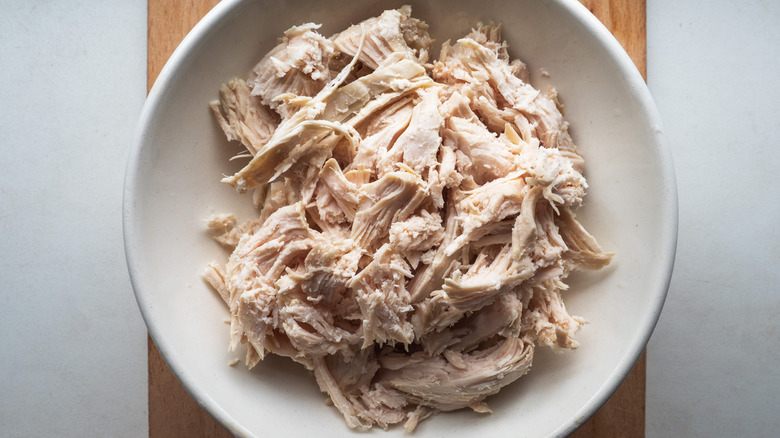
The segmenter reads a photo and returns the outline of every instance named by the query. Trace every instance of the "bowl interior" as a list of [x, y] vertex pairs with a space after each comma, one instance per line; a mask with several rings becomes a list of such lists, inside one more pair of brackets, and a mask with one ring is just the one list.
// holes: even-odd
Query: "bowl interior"
[[[603, 271], [573, 274], [564, 298], [569, 311], [590, 321], [577, 336], [582, 348], [560, 355], [538, 348], [531, 373], [488, 400], [494, 414], [487, 416], [468, 411], [440, 414], [422, 423], [416, 433], [425, 436], [450, 436], [453, 430], [476, 438], [511, 431], [512, 436], [544, 436], [568, 433], [597, 409], [621, 381], [645, 345], [661, 309], [671, 271], [676, 233], [676, 195], [671, 163], [662, 143], [656, 112], [639, 74], [606, 30], [576, 2], [510, 0], [490, 2], [457, 1], [413, 2], [413, 16], [426, 20], [436, 41], [434, 56], [443, 40], [459, 38], [480, 20], [501, 22], [511, 55], [527, 62], [537, 89], [553, 84], [559, 91], [573, 137], [585, 158], [590, 189], [578, 217], [606, 250], [617, 253], [613, 263]], [[404, 4], [386, 1], [291, 1], [281, 2], [222, 2], [188, 37], [161, 74], [144, 110], [135, 147], [128, 165], [124, 209], [125, 238], [129, 268], [139, 304], [153, 338], [175, 373], [197, 400], [236, 434], [257, 436], [279, 432], [291, 436], [341, 436], [348, 430], [336, 409], [327, 406], [310, 373], [291, 361], [271, 356], [250, 372], [241, 364], [228, 366], [230, 359], [243, 357], [243, 352], [228, 353], [228, 311], [220, 299], [199, 277], [210, 261], [223, 262], [228, 255], [207, 235], [204, 220], [214, 213], [234, 213], [241, 219], [254, 215], [250, 198], [219, 182], [220, 178], [237, 170], [241, 163], [228, 161], [240, 148], [225, 141], [206, 104], [217, 97], [219, 85], [236, 76], [244, 76], [289, 26], [311, 21], [324, 24], [320, 32], [327, 36], [361, 20]], [[384, 436], [406, 436], [401, 427], [387, 432], [373, 431]]]

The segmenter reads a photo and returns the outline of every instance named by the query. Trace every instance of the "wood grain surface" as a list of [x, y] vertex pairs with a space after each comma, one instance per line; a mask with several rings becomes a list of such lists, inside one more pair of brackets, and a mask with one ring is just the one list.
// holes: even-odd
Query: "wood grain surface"
[[[176, 379], [149, 337], [148, 341], [149, 429], [149, 438], [231, 438], [231, 434], [226, 430], [193, 400]], [[149, 90], [166, 61], [187, 33], [220, 0], [148, 0], [147, 86]], [[575, 438], [642, 438], [645, 434], [645, 401], [646, 359], [643, 353], [632, 371], [617, 391], [601, 409], [571, 436]], [[637, 66], [642, 75], [646, 78], [646, 27], [645, 0], [580, 0], [615, 36]]]

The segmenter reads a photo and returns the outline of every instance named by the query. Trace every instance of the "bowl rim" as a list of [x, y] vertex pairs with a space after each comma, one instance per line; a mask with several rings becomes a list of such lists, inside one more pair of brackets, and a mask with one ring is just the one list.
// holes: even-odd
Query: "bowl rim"
[[[676, 179], [671, 151], [664, 137], [660, 116], [646, 83], [633, 62], [613, 35], [590, 11], [577, 0], [549, 0], [569, 13], [576, 21], [587, 29], [614, 62], [627, 82], [630, 93], [636, 99], [652, 129], [652, 138], [660, 165], [661, 184], [663, 188], [661, 233], [664, 240], [656, 274], [649, 290], [656, 291], [651, 310], [639, 325], [641, 329], [604, 383], [573, 417], [553, 432], [552, 436], [566, 436], [578, 428], [603, 406], [626, 378], [644, 350], [658, 321], [667, 295], [675, 261], [678, 232], [678, 201]], [[159, 104], [164, 99], [170, 85], [176, 78], [192, 53], [209, 38], [215, 28], [248, 0], [222, 0], [203, 17], [188, 33], [164, 65], [149, 92], [142, 109], [128, 156], [123, 191], [122, 212], [123, 240], [127, 266], [136, 301], [150, 335], [161, 355], [177, 379], [193, 399], [234, 435], [252, 437], [253, 433], [238, 422], [211, 397], [198, 389], [198, 384], [180, 363], [169, 353], [171, 348], [149, 312], [151, 304], [141, 287], [138, 259], [134, 245], [135, 233], [132, 223], [136, 216], [135, 209], [139, 178], [140, 152], [147, 138], [146, 132], [160, 111]]]

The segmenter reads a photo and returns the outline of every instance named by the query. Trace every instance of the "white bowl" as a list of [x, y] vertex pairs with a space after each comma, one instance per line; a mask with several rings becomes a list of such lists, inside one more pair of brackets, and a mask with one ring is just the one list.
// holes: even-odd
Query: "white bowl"
[[[524, 60], [532, 73], [532, 83], [539, 89], [549, 82], [558, 88], [574, 138], [586, 160], [586, 175], [591, 187], [578, 216], [606, 250], [617, 253], [610, 268], [573, 275], [564, 298], [569, 311], [590, 321], [579, 333], [580, 349], [559, 356], [540, 347], [530, 373], [488, 400], [494, 414], [480, 415], [467, 410], [437, 415], [419, 425], [416, 436], [559, 436], [572, 432], [601, 406], [624, 379], [645, 346], [661, 311], [673, 267], [677, 229], [676, 189], [672, 161], [662, 138], [659, 118], [647, 88], [628, 56], [604, 27], [575, 0], [488, 1], [411, 2], [414, 16], [426, 20], [437, 43], [463, 36], [478, 20], [503, 22], [511, 54]], [[152, 337], [170, 367], [195, 399], [233, 433], [244, 436], [342, 436], [349, 432], [336, 408], [325, 406], [323, 397], [309, 373], [289, 360], [271, 357], [249, 372], [242, 364], [232, 367], [226, 364], [240, 353], [228, 353], [228, 311], [216, 294], [199, 279], [206, 263], [227, 257], [205, 232], [204, 219], [214, 213], [233, 212], [243, 219], [253, 215], [250, 199], [218, 181], [238, 168], [226, 160], [239, 150], [227, 145], [207, 106], [223, 83], [235, 76], [244, 76], [289, 26], [311, 21], [323, 24], [322, 33], [328, 35], [402, 3], [386, 1], [223, 1], [193, 29], [167, 63], [148, 97], [127, 169], [124, 205], [124, 236], [129, 269], [137, 300]], [[409, 436], [400, 427], [387, 432], [375, 430], [377, 436]], [[551, 75], [548, 79], [539, 74], [541, 67]]]

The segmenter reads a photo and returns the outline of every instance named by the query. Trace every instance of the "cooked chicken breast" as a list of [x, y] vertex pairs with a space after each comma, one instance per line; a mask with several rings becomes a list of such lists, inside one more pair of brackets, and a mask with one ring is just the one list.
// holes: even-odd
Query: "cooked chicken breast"
[[574, 217], [587, 189], [582, 158], [572, 140], [555, 91], [542, 92], [529, 84], [526, 65], [511, 58], [498, 26], [481, 25], [454, 43], [444, 43], [438, 61], [427, 63], [432, 43], [425, 23], [412, 17], [408, 5], [359, 23], [327, 39], [310, 23], [291, 28], [245, 79], [234, 79], [223, 86], [211, 108], [227, 138], [244, 144], [249, 161], [239, 172], [222, 180], [242, 193], [253, 189], [258, 215], [239, 224], [233, 215], [217, 215], [207, 223], [217, 241], [232, 252], [226, 263], [210, 263], [203, 277], [225, 301], [231, 313], [231, 349], [246, 343], [246, 363], [251, 368], [268, 353], [286, 356], [310, 369], [319, 385], [352, 428], [362, 429], [404, 423], [408, 431], [435, 412], [467, 408], [489, 413], [485, 399], [530, 371], [536, 347], [545, 346], [557, 350], [578, 348], [575, 336], [584, 321], [567, 313], [563, 299], [566, 277], [576, 269], [600, 269], [612, 259]]

